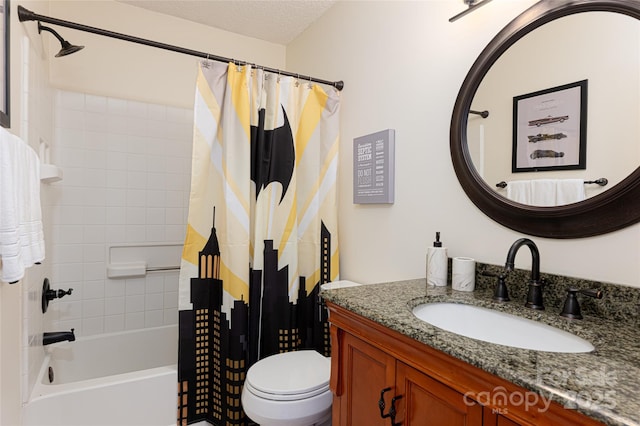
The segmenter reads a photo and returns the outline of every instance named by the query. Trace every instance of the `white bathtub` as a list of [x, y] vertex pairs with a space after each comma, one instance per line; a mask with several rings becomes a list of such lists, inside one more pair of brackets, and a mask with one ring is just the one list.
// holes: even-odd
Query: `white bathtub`
[[[24, 408], [23, 426], [166, 426], [175, 424], [177, 396], [177, 325], [80, 338], [75, 341], [55, 344], [47, 348], [48, 353], [29, 402]], [[54, 372], [54, 382], [49, 384], [48, 372], [50, 366]]]

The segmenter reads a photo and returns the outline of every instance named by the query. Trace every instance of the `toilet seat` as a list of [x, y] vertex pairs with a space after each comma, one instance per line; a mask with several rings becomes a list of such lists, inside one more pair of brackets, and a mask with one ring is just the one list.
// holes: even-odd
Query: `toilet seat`
[[312, 349], [278, 354], [270, 356], [261, 360], [252, 366], [247, 373], [245, 384], [245, 389], [258, 397], [274, 401], [294, 401], [306, 399], [325, 393], [329, 390], [330, 360]]

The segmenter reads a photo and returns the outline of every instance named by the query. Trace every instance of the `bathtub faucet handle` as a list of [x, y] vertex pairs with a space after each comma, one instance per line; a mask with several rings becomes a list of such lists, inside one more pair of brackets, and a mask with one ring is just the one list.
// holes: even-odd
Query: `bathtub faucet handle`
[[55, 290], [50, 288], [50, 282], [48, 278], [45, 278], [43, 283], [42, 296], [42, 312], [46, 313], [50, 301], [55, 299], [64, 297], [66, 295], [71, 295], [74, 288], [70, 288], [66, 291], [62, 290], [63, 289]]
[[66, 295], [71, 295], [74, 288], [70, 288], [66, 291], [61, 289], [55, 290], [50, 290], [47, 294], [47, 298], [48, 300], [52, 300], [56, 298], [61, 298]]

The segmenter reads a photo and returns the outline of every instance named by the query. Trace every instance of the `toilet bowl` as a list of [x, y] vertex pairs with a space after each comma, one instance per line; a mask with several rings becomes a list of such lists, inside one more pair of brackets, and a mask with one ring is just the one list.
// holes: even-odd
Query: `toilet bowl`
[[331, 425], [331, 407], [333, 395], [329, 389], [330, 359], [313, 350], [304, 350], [273, 355], [259, 361], [248, 369], [242, 393], [242, 402], [245, 413], [251, 420], [263, 426], [294, 426]]
[[[273, 355], [265, 358], [252, 365], [247, 372], [241, 398], [245, 414], [253, 421], [263, 426], [331, 426], [331, 407], [333, 396], [329, 389], [330, 367], [330, 359], [313, 350], [302, 350]], [[325, 290], [356, 286], [361, 285], [347, 280], [324, 284], [320, 287]]]

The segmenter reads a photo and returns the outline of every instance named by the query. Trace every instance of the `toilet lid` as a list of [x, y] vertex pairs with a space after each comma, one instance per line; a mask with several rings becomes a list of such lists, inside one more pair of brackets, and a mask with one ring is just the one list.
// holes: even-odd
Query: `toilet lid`
[[247, 373], [246, 384], [252, 392], [262, 397], [270, 399], [286, 400], [308, 398], [327, 391], [330, 377], [330, 358], [325, 357], [313, 350], [304, 350], [273, 355], [263, 359], [251, 366]]

